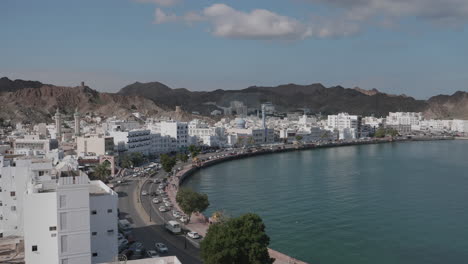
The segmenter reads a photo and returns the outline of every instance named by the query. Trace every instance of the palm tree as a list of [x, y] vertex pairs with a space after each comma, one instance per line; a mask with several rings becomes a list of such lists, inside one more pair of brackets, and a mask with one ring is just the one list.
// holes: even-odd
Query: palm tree
[[95, 167], [93, 175], [96, 180], [106, 181], [107, 179], [110, 174], [109, 162], [104, 161], [103, 163], [99, 164]]

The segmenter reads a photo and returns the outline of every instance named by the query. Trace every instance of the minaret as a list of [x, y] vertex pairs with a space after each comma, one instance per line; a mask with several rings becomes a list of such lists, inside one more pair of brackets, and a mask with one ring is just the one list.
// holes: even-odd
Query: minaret
[[62, 134], [61, 127], [62, 123], [60, 111], [59, 113], [59, 108], [57, 108], [57, 110], [55, 114], [56, 132], [56, 138], [60, 143], [61, 141]]
[[80, 113], [78, 112], [78, 108], [75, 109], [74, 117], [74, 121], [75, 135], [76, 137], [80, 136]]

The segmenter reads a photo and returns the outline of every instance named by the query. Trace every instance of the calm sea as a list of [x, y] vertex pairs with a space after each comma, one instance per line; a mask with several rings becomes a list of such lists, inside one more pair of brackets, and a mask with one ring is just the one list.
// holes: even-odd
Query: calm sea
[[434, 142], [416, 142], [344, 147], [268, 155], [228, 162], [204, 169], [187, 180], [185, 185], [208, 194], [211, 205], [207, 211], [207, 215], [216, 210], [223, 210], [233, 217], [248, 212], [255, 212], [262, 217], [267, 227], [267, 232], [271, 239], [270, 247], [286, 254], [311, 263], [334, 264], [391, 264], [468, 263], [468, 141], [438, 141]]

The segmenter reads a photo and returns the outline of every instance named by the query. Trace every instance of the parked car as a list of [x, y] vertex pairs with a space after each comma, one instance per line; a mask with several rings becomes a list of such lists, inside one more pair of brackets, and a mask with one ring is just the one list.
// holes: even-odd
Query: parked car
[[188, 232], [187, 235], [191, 238], [196, 239], [200, 238], [200, 236], [197, 232], [191, 231], [192, 232]]
[[182, 215], [180, 219], [181, 222], [184, 223], [188, 222], [188, 220], [189, 220], [187, 216], [183, 215]]
[[166, 206], [160, 206], [159, 209], [160, 212], [165, 212], [169, 210]]
[[181, 216], [180, 212], [179, 212], [175, 210], [172, 212], [173, 217], [178, 218], [182, 217]]
[[152, 203], [156, 204], [160, 203], [160, 200], [158, 198], [154, 198], [153, 200], [152, 198]]
[[147, 250], [146, 253], [147, 257], [150, 258], [158, 258], [159, 256], [155, 250]]
[[172, 207], [172, 206], [171, 202], [166, 202], [164, 203], [166, 207]]
[[161, 253], [167, 253], [168, 251], [168, 249], [166, 245], [162, 243], [156, 243], [155, 246], [156, 250]]

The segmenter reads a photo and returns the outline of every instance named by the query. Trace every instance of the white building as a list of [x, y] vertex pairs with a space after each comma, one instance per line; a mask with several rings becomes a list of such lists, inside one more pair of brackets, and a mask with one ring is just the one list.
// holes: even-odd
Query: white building
[[43, 136], [37, 135], [25, 135], [24, 138], [19, 138], [15, 139], [14, 144], [14, 153], [22, 155], [33, 155], [37, 156], [40, 155], [44, 155], [50, 150], [58, 147], [58, 143], [54, 140], [44, 138]]
[[117, 207], [118, 195], [100, 181], [89, 181], [87, 175], [80, 171], [59, 171], [52, 167], [50, 161], [25, 157], [14, 160], [7, 160], [0, 156], [0, 184], [3, 190], [0, 194], [1, 205], [0, 236], [17, 236], [24, 237], [26, 263], [31, 264], [50, 263], [54, 264], [71, 263], [98, 263], [113, 260], [117, 253]]
[[339, 139], [344, 140], [349, 140], [359, 138], [360, 134], [361, 124], [361, 117], [356, 115], [350, 115], [347, 113], [341, 113], [337, 115], [328, 115], [327, 125], [328, 129], [337, 131], [339, 135]]
[[224, 139], [225, 129], [222, 127], [211, 127], [207, 124], [198, 120], [194, 120], [188, 123], [188, 134], [191, 138], [191, 142], [196, 145], [217, 146], [222, 146], [224, 143]]
[[183, 149], [188, 147], [189, 142], [188, 127], [188, 123], [184, 122], [170, 121], [164, 121], [159, 123], [160, 134], [163, 136], [169, 136], [175, 139], [176, 139], [178, 149]]
[[110, 131], [109, 134], [113, 138], [116, 151], [121, 152], [139, 152], [147, 156], [150, 152], [152, 144], [152, 138], [150, 134], [150, 130], [132, 130], [130, 131]]
[[118, 236], [117, 238], [118, 230], [117, 224], [118, 218], [118, 194], [101, 181], [91, 181], [89, 187], [90, 187], [89, 194], [90, 225], [91, 229], [91, 257], [92, 263], [98, 263], [110, 261], [118, 255]]
[[419, 123], [422, 119], [422, 113], [418, 112], [390, 112], [388, 116], [386, 118], [386, 125], [392, 126], [405, 125], [413, 126], [414, 125], [418, 125]]
[[21, 158], [16, 160], [16, 161], [4, 159], [4, 156], [0, 156], [0, 229], [0, 236], [23, 236], [23, 222], [24, 194], [27, 188], [26, 184], [29, 178], [34, 177], [51, 177], [52, 165], [49, 160], [30, 158]]

